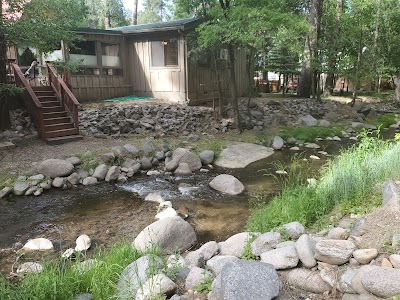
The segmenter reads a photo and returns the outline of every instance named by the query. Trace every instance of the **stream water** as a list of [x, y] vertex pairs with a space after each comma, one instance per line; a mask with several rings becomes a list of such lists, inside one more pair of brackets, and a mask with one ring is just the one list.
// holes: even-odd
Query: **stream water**
[[[172, 180], [162, 177], [135, 176], [125, 184], [102, 184], [65, 190], [52, 189], [41, 196], [13, 197], [0, 201], [0, 249], [12, 247], [16, 242], [25, 243], [29, 238], [46, 237], [53, 241], [57, 250], [64, 249], [74, 244], [76, 237], [84, 233], [90, 236], [95, 245], [109, 246], [117, 241], [124, 239], [131, 241], [146, 226], [153, 222], [157, 209], [157, 204], [144, 201], [145, 196], [151, 192], [158, 192], [167, 200], [171, 201], [174, 208], [189, 215], [187, 220], [195, 227], [200, 243], [211, 240], [221, 241], [234, 234], [242, 231], [249, 215], [249, 200], [252, 193], [263, 191], [269, 198], [280, 190], [281, 186], [274, 176], [267, 176], [275, 173], [278, 161], [281, 166], [289, 166], [295, 153], [286, 148], [269, 157], [254, 163], [244, 169], [230, 170], [215, 168], [208, 173], [199, 173], [185, 178], [177, 177]], [[246, 192], [237, 196], [222, 195], [208, 187], [208, 183], [215, 175], [227, 172], [237, 177], [246, 187]], [[345, 142], [323, 141], [317, 143], [322, 147], [318, 150], [308, 149], [301, 152], [301, 156], [307, 158], [312, 154], [320, 156], [322, 160], [310, 160], [311, 167], [317, 177], [319, 168], [330, 156], [338, 154], [341, 148], [349, 147], [350, 140]], [[0, 272], [9, 273], [10, 255], [0, 253]], [[328, 152], [329, 156], [318, 154], [320, 150]]]

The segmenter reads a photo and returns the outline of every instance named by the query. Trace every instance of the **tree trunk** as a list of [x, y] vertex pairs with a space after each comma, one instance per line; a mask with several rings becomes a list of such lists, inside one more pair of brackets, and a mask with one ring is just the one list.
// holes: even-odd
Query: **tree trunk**
[[[377, 9], [376, 12], [375, 33], [374, 31], [374, 45], [373, 50], [374, 62], [376, 68], [377, 66], [377, 61], [378, 49], [379, 29], [380, 24], [381, 4], [381, 0], [376, 0]], [[380, 75], [377, 76], [379, 77], [375, 79], [375, 90], [378, 90], [378, 92], [380, 88], [379, 83]]]
[[109, 29], [111, 26], [110, 8], [110, 0], [105, 0], [104, 4], [105, 6], [105, 29]]
[[137, 25], [137, 21], [138, 7], [138, 0], [133, 0], [133, 6], [132, 21], [132, 25]]
[[353, 85], [353, 89], [352, 100], [350, 104], [352, 106], [354, 106], [356, 98], [357, 89], [359, 88], [359, 81], [360, 81], [358, 77], [362, 54], [362, 45], [363, 33], [361, 30], [360, 35], [357, 60], [355, 66], [355, 73]]
[[238, 101], [237, 88], [235, 72], [235, 60], [234, 49], [232, 45], [228, 45], [229, 66], [230, 78], [231, 93], [232, 103], [232, 107], [234, 112], [234, 116], [236, 125], [239, 132], [243, 132], [242, 131], [239, 108]]
[[395, 102], [396, 106], [400, 107], [400, 74], [398, 74], [397, 77], [394, 78], [395, 92]]
[[[2, 9], [0, 12], [0, 83], [7, 83], [7, 71], [6, 66], [7, 62], [6, 51], [6, 43], [5, 36]], [[2, 131], [9, 128], [11, 124], [9, 112], [9, 108], [7, 102], [7, 97], [6, 93], [0, 90], [0, 131]], [[0, 0], [1, 7], [3, 7], [3, 2], [4, 1]]]
[[326, 80], [323, 95], [325, 96], [329, 96], [333, 95], [334, 83], [334, 75], [335, 74], [332, 73], [328, 74]]

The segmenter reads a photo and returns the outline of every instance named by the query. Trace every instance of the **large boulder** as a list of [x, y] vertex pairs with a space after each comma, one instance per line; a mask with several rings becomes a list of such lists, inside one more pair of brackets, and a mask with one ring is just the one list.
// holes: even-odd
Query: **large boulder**
[[222, 255], [228, 255], [235, 256], [239, 258], [241, 258], [244, 252], [244, 249], [246, 245], [252, 238], [252, 234], [247, 232], [243, 232], [234, 235], [229, 238], [225, 241], [218, 244], [219, 246], [221, 256]]
[[384, 298], [390, 298], [400, 294], [400, 269], [377, 268], [366, 273], [361, 279], [362, 284], [365, 289], [371, 293], [379, 297]]
[[196, 241], [196, 234], [193, 228], [190, 224], [179, 217], [171, 217], [162, 219], [151, 224], [141, 231], [134, 241], [134, 247], [142, 251], [156, 246], [161, 248], [163, 254], [166, 254], [170, 252], [177, 251], [181, 252], [190, 248]]
[[[117, 291], [119, 299], [134, 299], [135, 296], [139, 288], [148, 280], [150, 275], [156, 275], [161, 273], [161, 269], [163, 265], [163, 260], [157, 256], [150, 254], [138, 259], [127, 266], [120, 275], [119, 280], [117, 286]], [[150, 269], [152, 274], [148, 274]]]
[[331, 291], [331, 286], [323, 280], [318, 271], [312, 271], [308, 269], [302, 268], [297, 268], [289, 271], [286, 275], [286, 279], [289, 285], [297, 287], [308, 292], [317, 293], [323, 293]]
[[237, 195], [243, 192], [245, 188], [244, 186], [238, 179], [231, 175], [225, 174], [221, 174], [216, 177], [209, 183], [210, 187], [220, 192], [227, 194], [233, 195]]
[[105, 180], [106, 174], [107, 176], [108, 168], [105, 164], [99, 164], [95, 169], [94, 174], [93, 172], [93, 177], [100, 181], [101, 181]]
[[301, 116], [299, 116], [299, 122], [301, 125], [310, 126], [316, 126], [318, 124], [318, 120], [313, 117], [309, 114]]
[[191, 171], [195, 171], [200, 169], [202, 167], [202, 163], [199, 157], [195, 154], [184, 148], [178, 148], [173, 152], [172, 159], [170, 162], [166, 163], [166, 167], [167, 171], [172, 171], [176, 169], [179, 165], [181, 163], [187, 163]]
[[74, 169], [74, 165], [71, 163], [65, 160], [57, 159], [47, 159], [40, 163], [37, 168], [38, 173], [43, 174], [44, 176], [53, 178], [58, 177], [63, 177], [68, 176], [73, 173]]
[[148, 279], [138, 291], [135, 300], [144, 300], [161, 299], [161, 295], [170, 295], [174, 293], [178, 286], [170, 279], [166, 275], [162, 274], [157, 274]]
[[268, 251], [261, 254], [261, 261], [265, 263], [267, 263], [273, 265], [276, 270], [287, 269], [291, 268], [296, 267], [299, 261], [299, 258], [297, 254], [296, 249], [294, 246], [287, 246], [289, 247], [285, 247]]
[[340, 265], [348, 262], [352, 254], [356, 247], [351, 241], [345, 240], [321, 240], [316, 243], [315, 259], [332, 265]]
[[277, 297], [280, 291], [281, 283], [277, 273], [271, 265], [260, 262], [238, 260], [238, 261], [230, 263], [224, 266], [219, 276], [215, 280], [213, 284], [213, 290], [209, 295], [208, 299], [213, 300], [219, 299], [222, 300], [259, 300], [257, 299], [269, 300]]

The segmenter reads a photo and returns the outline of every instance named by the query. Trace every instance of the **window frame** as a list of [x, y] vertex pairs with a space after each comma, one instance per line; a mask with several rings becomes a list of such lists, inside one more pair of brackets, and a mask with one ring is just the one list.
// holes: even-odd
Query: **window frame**
[[[170, 37], [166, 38], [159, 38], [151, 39], [150, 42], [149, 53], [150, 51], [150, 67], [152, 70], [169, 69], [180, 69], [180, 39], [177, 37]], [[153, 48], [152, 43], [154, 42], [158, 42], [162, 43], [164, 41], [170, 41], [172, 40], [176, 41], [176, 51], [177, 55], [176, 60], [177, 58], [177, 64], [175, 65], [166, 65], [165, 49], [164, 47], [163, 56], [164, 65], [162, 66], [154, 66], [153, 63]]]

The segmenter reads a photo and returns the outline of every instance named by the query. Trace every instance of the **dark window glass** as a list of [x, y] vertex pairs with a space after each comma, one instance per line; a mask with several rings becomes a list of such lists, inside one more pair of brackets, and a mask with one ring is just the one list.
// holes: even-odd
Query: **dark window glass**
[[93, 41], [77, 41], [73, 43], [70, 48], [70, 54], [93, 55], [96, 55], [96, 49], [95, 42]]
[[172, 66], [178, 66], [178, 44], [177, 39], [172, 39], [168, 40], [151, 41], [151, 59], [153, 67]]

